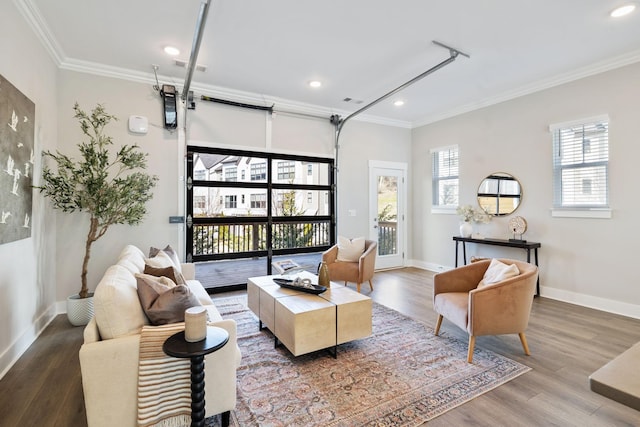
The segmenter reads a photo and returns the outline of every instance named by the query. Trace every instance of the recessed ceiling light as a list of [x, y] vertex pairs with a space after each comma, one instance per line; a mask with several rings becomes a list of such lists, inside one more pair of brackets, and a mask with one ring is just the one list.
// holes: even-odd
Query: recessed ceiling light
[[637, 5], [633, 4], [628, 4], [617, 8], [613, 10], [610, 14], [610, 16], [615, 18], [624, 16], [634, 11]]
[[175, 47], [171, 46], [167, 46], [164, 48], [164, 52], [169, 55], [172, 56], [176, 56], [180, 54], [180, 50]]
[[322, 82], [315, 80], [309, 82], [309, 86], [313, 88], [318, 88], [322, 86]]
[[398, 107], [404, 105], [405, 102], [402, 100], [396, 100], [393, 104]]

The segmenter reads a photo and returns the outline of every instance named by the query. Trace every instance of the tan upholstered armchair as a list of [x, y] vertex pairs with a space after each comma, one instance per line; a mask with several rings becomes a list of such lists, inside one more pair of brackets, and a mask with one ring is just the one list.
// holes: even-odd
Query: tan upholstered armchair
[[360, 287], [363, 282], [368, 281], [371, 290], [373, 290], [372, 279], [374, 274], [376, 253], [377, 253], [377, 242], [370, 240], [365, 240], [365, 249], [357, 262], [351, 262], [337, 261], [338, 247], [336, 244], [322, 254], [322, 260], [327, 264], [331, 281], [344, 281], [345, 285], [350, 282], [356, 283], [357, 292], [360, 292]]
[[516, 264], [520, 273], [516, 276], [481, 288], [477, 288], [492, 260], [483, 260], [452, 270], [434, 275], [434, 295], [433, 299], [434, 309], [438, 314], [435, 336], [439, 334], [443, 316], [469, 334], [468, 362], [472, 364], [475, 336], [518, 333], [525, 353], [530, 354], [525, 335], [535, 291], [538, 269], [535, 265], [515, 260], [499, 259], [506, 264]]

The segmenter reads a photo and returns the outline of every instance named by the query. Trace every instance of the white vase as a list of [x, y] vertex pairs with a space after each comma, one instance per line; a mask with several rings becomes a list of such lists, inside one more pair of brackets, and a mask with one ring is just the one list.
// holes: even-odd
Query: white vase
[[80, 298], [78, 294], [67, 297], [67, 316], [70, 323], [74, 326], [83, 326], [88, 324], [94, 314], [93, 293], [90, 293], [88, 297], [84, 298]]
[[463, 237], [469, 237], [471, 236], [473, 232], [473, 228], [470, 222], [462, 222], [460, 226], [460, 236]]

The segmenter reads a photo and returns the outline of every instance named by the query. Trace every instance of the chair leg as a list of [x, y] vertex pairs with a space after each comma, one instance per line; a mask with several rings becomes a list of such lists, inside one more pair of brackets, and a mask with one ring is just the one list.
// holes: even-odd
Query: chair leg
[[437, 321], [434, 333], [434, 335], [438, 336], [440, 328], [442, 323], [443, 317], [443, 315], [438, 315]]
[[525, 354], [529, 356], [530, 354], [529, 348], [528, 345], [525, 334], [526, 333], [522, 332], [518, 334], [521, 341]]
[[359, 282], [358, 281], [356, 285], [357, 289], [357, 292], [360, 293], [360, 291], [361, 283]]
[[472, 364], [474, 345], [475, 347], [475, 336], [471, 335], [469, 337], [468, 353], [467, 362]]
[[230, 411], [226, 411], [221, 414], [221, 426], [223, 427], [227, 427], [229, 426], [230, 418]]
[[344, 285], [347, 286], [347, 281], [346, 282], [345, 280]]
[[372, 282], [370, 279], [369, 282], [370, 290], [373, 291], [373, 287]]

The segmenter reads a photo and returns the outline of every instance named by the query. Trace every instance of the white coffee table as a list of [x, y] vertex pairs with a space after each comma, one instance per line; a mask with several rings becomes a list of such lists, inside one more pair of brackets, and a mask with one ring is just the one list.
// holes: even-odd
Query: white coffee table
[[265, 326], [274, 334], [276, 345], [280, 342], [295, 356], [333, 347], [333, 356], [337, 357], [337, 345], [370, 336], [372, 332], [372, 302], [370, 298], [341, 285], [332, 282], [328, 290], [320, 294], [316, 295], [286, 288], [282, 288], [273, 281], [273, 277], [301, 277], [311, 279], [312, 283], [317, 283], [317, 276], [307, 272], [301, 272], [291, 276], [265, 276], [249, 278], [247, 283], [248, 303], [250, 309], [258, 316], [261, 328]]

